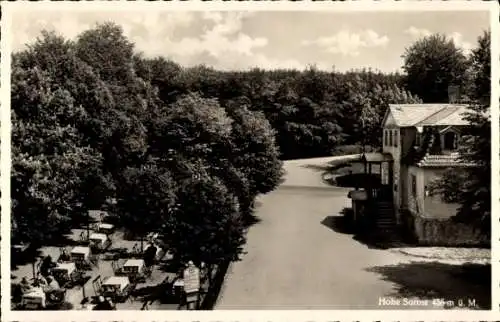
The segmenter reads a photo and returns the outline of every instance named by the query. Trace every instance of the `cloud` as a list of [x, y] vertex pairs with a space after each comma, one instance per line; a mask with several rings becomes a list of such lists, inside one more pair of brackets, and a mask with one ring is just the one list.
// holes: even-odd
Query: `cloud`
[[216, 22], [211, 28], [207, 28], [201, 36], [195, 37], [186, 37], [177, 42], [171, 41], [173, 46], [170, 54], [187, 55], [195, 55], [202, 52], [206, 52], [210, 55], [216, 57], [221, 57], [228, 54], [237, 54], [251, 56], [255, 49], [267, 46], [268, 42], [267, 38], [259, 37], [252, 37], [242, 32], [243, 20], [248, 15], [245, 13], [227, 13], [223, 15], [220, 13], [205, 13], [203, 17], [208, 20]]
[[[266, 47], [269, 39], [262, 37], [253, 37], [244, 32], [244, 20], [254, 14], [250, 12], [207, 12], [200, 13], [184, 13], [184, 18], [177, 17], [178, 13], [172, 14], [172, 17], [161, 17], [159, 21], [154, 21], [148, 16], [148, 21], [152, 26], [146, 29], [157, 30], [153, 32], [145, 32], [135, 36], [133, 40], [139, 50], [143, 51], [146, 56], [155, 56], [159, 55], [166, 56], [180, 64], [186, 66], [205, 64], [221, 70], [240, 69], [248, 69], [256, 67], [293, 68], [303, 67], [301, 63], [292, 59], [288, 60], [271, 59], [256, 50]], [[184, 35], [180, 37], [175, 37], [176, 32], [185, 27], [191, 35]], [[201, 32], [193, 32], [193, 24], [198, 24]], [[164, 27], [164, 21], [169, 21], [168, 29]], [[144, 23], [139, 21], [139, 25]]]
[[428, 36], [432, 34], [429, 30], [423, 28], [419, 28], [412, 26], [407, 29], [403, 32], [414, 38], [420, 38]]
[[86, 29], [90, 28], [89, 24], [79, 22], [78, 20], [73, 17], [62, 15], [57, 15], [57, 13], [48, 13], [42, 17], [33, 14], [21, 15], [16, 15], [12, 27], [14, 31], [12, 35], [12, 46], [13, 50], [23, 49], [26, 44], [34, 42], [36, 38], [40, 36], [42, 30], [53, 31], [68, 38], [73, 38]]
[[[444, 34], [447, 38], [452, 39], [456, 46], [463, 50], [465, 54], [469, 54], [475, 46], [472, 43], [465, 41], [462, 34], [458, 32], [451, 32], [453, 33]], [[418, 28], [413, 26], [403, 31], [410, 36], [415, 39], [419, 39], [423, 37], [429, 36], [433, 34], [432, 32], [426, 29]]]
[[452, 32], [454, 33], [449, 34], [449, 36], [454, 42], [456, 46], [462, 48], [465, 54], [470, 54], [472, 50], [473, 48], [474, 50], [474, 45], [471, 43], [464, 40], [462, 34], [457, 32]]
[[390, 39], [386, 36], [382, 36], [372, 30], [367, 30], [357, 33], [353, 33], [346, 30], [342, 30], [332, 36], [322, 37], [312, 41], [306, 40], [302, 42], [302, 45], [307, 46], [315, 45], [330, 53], [339, 53], [345, 56], [358, 56], [360, 53], [360, 49], [365, 48], [383, 47], [387, 45]]
[[211, 20], [215, 22], [216, 23], [220, 22], [223, 20], [223, 16], [221, 12], [208, 11], [204, 11], [202, 14], [202, 18], [206, 20]]
[[153, 42], [158, 42], [158, 36], [172, 36], [174, 30], [191, 25], [194, 18], [192, 13], [179, 12], [173, 13], [148, 13], [147, 15], [127, 12], [100, 13], [94, 12], [49, 12], [45, 11], [42, 13], [24, 12], [15, 14], [13, 22], [13, 49], [18, 50], [23, 48], [25, 44], [33, 42], [40, 34], [42, 30], [54, 31], [68, 39], [75, 39], [80, 33], [93, 27], [98, 23], [102, 23], [111, 21], [121, 26], [125, 35], [135, 42], [137, 40], [144, 44], [156, 46]]

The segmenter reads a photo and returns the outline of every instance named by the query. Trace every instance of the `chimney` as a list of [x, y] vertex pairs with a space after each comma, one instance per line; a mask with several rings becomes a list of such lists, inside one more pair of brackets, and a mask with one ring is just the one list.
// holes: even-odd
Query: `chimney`
[[448, 100], [450, 104], [454, 104], [459, 103], [460, 97], [460, 87], [456, 85], [451, 85], [449, 86], [448, 87]]

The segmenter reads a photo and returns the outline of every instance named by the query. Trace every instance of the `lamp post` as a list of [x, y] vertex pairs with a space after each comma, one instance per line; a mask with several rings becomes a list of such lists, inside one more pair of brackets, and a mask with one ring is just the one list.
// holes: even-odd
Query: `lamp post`
[[90, 240], [90, 221], [91, 223], [90, 215], [90, 211], [87, 210], [87, 240]]
[[361, 118], [362, 126], [362, 153], [365, 154], [365, 146], [366, 140], [365, 142], [366, 137], [365, 124], [365, 122], [363, 115]]
[[[361, 118], [362, 128], [362, 153], [364, 158], [366, 151], [365, 146], [366, 144], [365, 137], [366, 139], [365, 123], [364, 115], [363, 114]], [[367, 172], [367, 163], [365, 159], [364, 165], [364, 169], [365, 175]]]
[[35, 257], [33, 262], [32, 263], [32, 268], [33, 280], [36, 280], [36, 269], [37, 257]]

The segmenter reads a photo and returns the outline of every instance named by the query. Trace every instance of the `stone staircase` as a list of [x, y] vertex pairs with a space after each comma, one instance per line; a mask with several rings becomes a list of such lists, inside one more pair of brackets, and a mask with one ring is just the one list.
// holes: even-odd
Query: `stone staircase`
[[395, 216], [393, 205], [391, 201], [377, 201], [375, 204], [374, 210], [377, 217], [374, 224], [374, 236], [382, 242], [397, 243], [402, 243], [402, 240]]

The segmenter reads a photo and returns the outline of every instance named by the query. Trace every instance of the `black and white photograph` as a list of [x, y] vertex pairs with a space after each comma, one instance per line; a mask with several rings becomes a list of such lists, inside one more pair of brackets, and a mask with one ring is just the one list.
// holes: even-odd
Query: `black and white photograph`
[[10, 25], [2, 25], [3, 58], [7, 56], [10, 98], [2, 101], [2, 128], [10, 119], [10, 145], [10, 175], [2, 172], [3, 184], [10, 184], [10, 215], [2, 214], [2, 225], [9, 227], [2, 237], [3, 260], [10, 265], [10, 313], [22, 311], [55, 311], [302, 310], [492, 310], [492, 247], [492, 186], [492, 131], [492, 118], [498, 119], [498, 98], [492, 95], [492, 46], [492, 7], [486, 2], [482, 10], [454, 10], [451, 1], [449, 10], [264, 10], [237, 10], [169, 10], [167, 3], [152, 10], [130, 10], [113, 3], [115, 10], [85, 10], [85, 5], [43, 8], [9, 3], [2, 10]]

